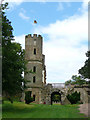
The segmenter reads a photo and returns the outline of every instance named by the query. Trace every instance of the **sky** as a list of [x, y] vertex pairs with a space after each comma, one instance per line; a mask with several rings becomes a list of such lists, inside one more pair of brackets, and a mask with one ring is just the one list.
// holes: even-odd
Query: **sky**
[[[78, 75], [78, 70], [83, 66], [86, 59], [87, 59], [85, 53], [87, 52], [88, 48], [88, 6], [87, 1], [75, 2], [76, 1], [70, 2], [48, 2], [44, 0], [44, 2], [30, 2], [32, 1], [25, 2], [21, 0], [18, 3], [17, 0], [13, 2], [9, 2], [9, 8], [6, 12], [7, 16], [12, 23], [12, 25], [14, 29], [13, 33], [15, 37], [15, 41], [20, 43], [22, 46], [24, 50], [25, 48], [25, 35], [32, 34], [38, 34], [42, 35], [43, 39], [43, 54], [45, 54], [45, 60], [47, 76], [46, 75], [47, 81], [47, 83], [63, 83], [66, 81], [71, 79], [72, 75]], [[35, 20], [37, 20], [37, 24], [32, 23]]]

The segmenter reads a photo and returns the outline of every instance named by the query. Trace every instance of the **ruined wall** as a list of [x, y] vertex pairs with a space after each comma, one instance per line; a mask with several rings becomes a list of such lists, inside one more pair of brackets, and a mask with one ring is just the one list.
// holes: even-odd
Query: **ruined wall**
[[74, 88], [74, 93], [75, 91], [80, 92], [80, 98], [83, 103], [88, 103], [88, 97], [89, 97], [87, 92], [85, 88]]
[[[62, 88], [60, 87], [56, 88], [52, 88], [54, 87], [50, 84], [46, 85], [46, 72], [45, 59], [45, 55], [42, 54], [43, 46], [42, 48], [43, 44], [43, 39], [41, 35], [33, 34], [35, 35], [32, 35], [30, 34], [25, 36], [25, 58], [28, 62], [26, 66], [28, 71], [32, 70], [31, 71], [34, 73], [25, 74], [24, 78], [28, 81], [26, 85], [27, 85], [28, 88], [27, 91], [32, 91], [32, 95], [31, 95], [32, 97], [35, 96], [35, 101], [33, 102], [41, 104], [45, 103], [47, 104], [51, 104], [51, 94], [54, 92], [59, 92], [61, 95], [61, 102], [65, 104], [68, 104], [69, 103], [67, 99], [66, 98], [67, 94], [69, 94], [73, 92], [77, 91], [81, 93], [81, 101], [84, 103], [88, 103], [88, 96], [86, 88], [73, 88], [75, 87], [65, 88], [66, 87]], [[34, 72], [34, 68], [35, 66], [35, 70]], [[24, 94], [23, 95], [24, 97]]]

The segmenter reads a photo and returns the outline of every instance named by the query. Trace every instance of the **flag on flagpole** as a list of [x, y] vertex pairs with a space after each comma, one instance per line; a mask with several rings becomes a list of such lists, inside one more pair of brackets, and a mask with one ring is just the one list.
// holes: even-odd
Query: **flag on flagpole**
[[37, 22], [38, 21], [34, 20], [34, 24], [37, 24]]

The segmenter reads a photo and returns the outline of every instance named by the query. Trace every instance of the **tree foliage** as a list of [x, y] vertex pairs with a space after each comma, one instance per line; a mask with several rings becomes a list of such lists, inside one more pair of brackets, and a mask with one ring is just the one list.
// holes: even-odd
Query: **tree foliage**
[[52, 101], [56, 102], [54, 101], [59, 102], [60, 102], [61, 98], [60, 95], [56, 94], [54, 96], [53, 94]]
[[31, 91], [26, 91], [25, 94], [25, 103], [28, 104], [31, 102], [33, 102], [34, 99], [31, 97]]
[[86, 55], [88, 58], [85, 62], [84, 66], [80, 69], [79, 70], [79, 74], [80, 74], [85, 78], [86, 78], [90, 79], [90, 50], [88, 51], [87, 51]]
[[13, 28], [10, 21], [9, 20], [6, 15], [4, 10], [7, 8], [8, 4], [9, 3], [4, 3], [6, 4], [2, 5], [2, 11], [3, 9], [2, 14], [2, 67], [3, 65], [2, 72], [2, 86], [3, 90], [2, 88], [4, 95], [5, 93], [7, 97], [12, 98], [10, 97], [14, 96], [23, 90], [22, 83], [22, 82], [24, 83], [25, 81], [22, 75], [26, 68], [25, 67], [26, 60], [25, 62], [24, 58], [25, 52], [22, 48], [20, 44], [15, 42], [13, 34]]
[[86, 81], [82, 76], [78, 75], [80, 76], [74, 75], [73, 75], [71, 79], [71, 80], [66, 81], [65, 84], [66, 85], [70, 85], [68, 84], [75, 85], [76, 84], [77, 85], [81, 85], [86, 84]]
[[73, 92], [75, 93], [69, 94], [67, 96], [68, 100], [72, 103], [70, 104], [75, 104], [80, 101], [80, 91], [78, 94], [77, 91]]
[[72, 82], [73, 81], [69, 80], [65, 82], [65, 85], [68, 85], [72, 83]]

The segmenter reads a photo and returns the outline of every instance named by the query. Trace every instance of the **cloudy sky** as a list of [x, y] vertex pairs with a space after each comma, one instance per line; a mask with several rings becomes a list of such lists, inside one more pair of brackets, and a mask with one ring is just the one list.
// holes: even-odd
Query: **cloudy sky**
[[[32, 1], [25, 2], [21, 0], [17, 2], [19, 0], [14, 0], [14, 2], [9, 4], [9, 8], [6, 12], [9, 19], [12, 23], [14, 30], [13, 34], [14, 32], [15, 39], [16, 41], [21, 43], [22, 47], [25, 48], [25, 35], [30, 34], [41, 34], [43, 38], [43, 54], [45, 54], [45, 61], [47, 73], [47, 83], [62, 83], [70, 79], [72, 75], [76, 75], [78, 74], [78, 70], [83, 66], [86, 59], [85, 53], [87, 52], [88, 48], [88, 5], [86, 1], [76, 2], [75, 1], [71, 2], [46, 2], [46, 0], [42, 0], [45, 2], [30, 2]], [[36, 25], [32, 22], [36, 19], [37, 20], [37, 24]]]

